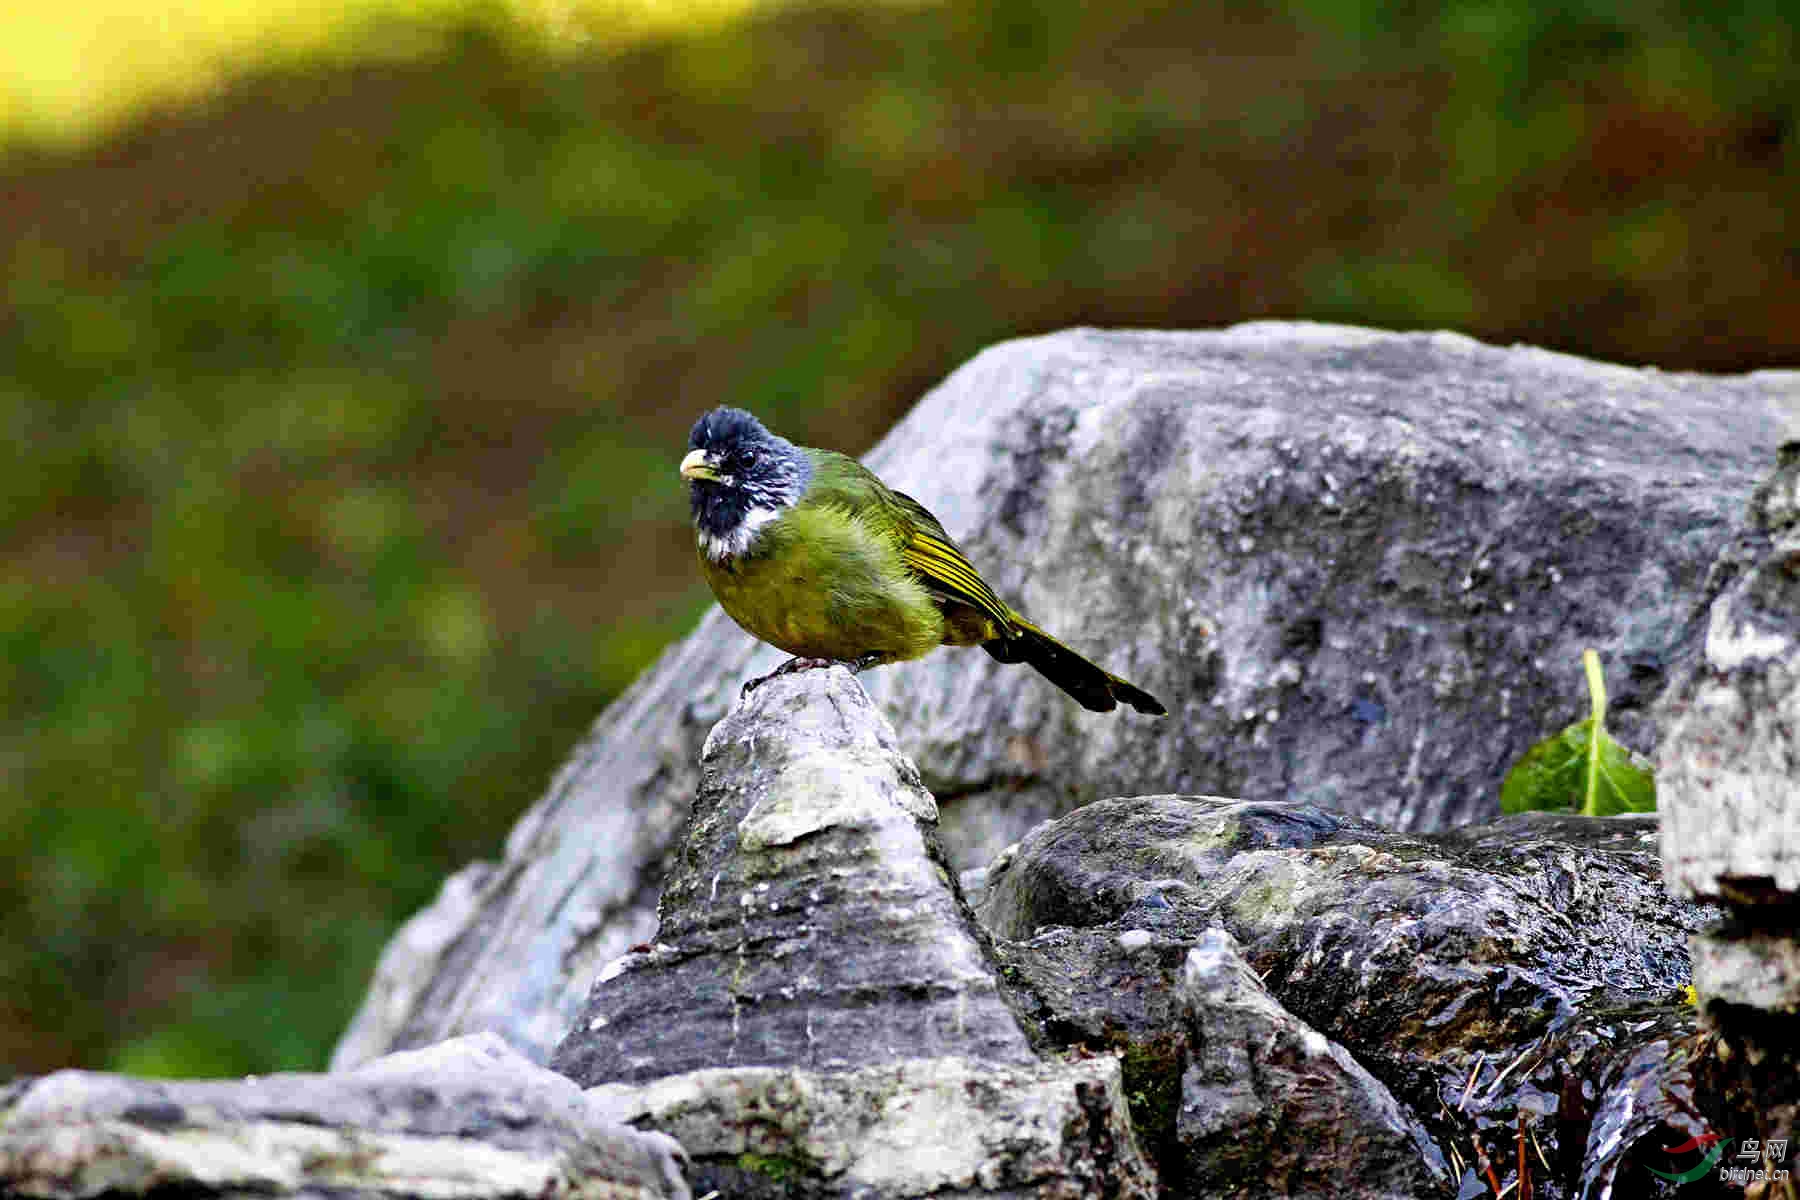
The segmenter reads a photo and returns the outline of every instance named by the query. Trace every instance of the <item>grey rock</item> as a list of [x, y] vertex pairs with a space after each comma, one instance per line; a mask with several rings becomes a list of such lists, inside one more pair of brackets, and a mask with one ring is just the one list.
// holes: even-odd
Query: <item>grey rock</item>
[[1092, 720], [1027, 673], [942, 652], [920, 665], [872, 673], [867, 685], [945, 808], [945, 842], [960, 865], [976, 865], [1043, 817], [1110, 794], [1194, 792], [1309, 802], [1402, 829], [1439, 829], [1493, 816], [1503, 773], [1530, 744], [1581, 714], [1581, 649], [1593, 645], [1613, 669], [1613, 731], [1630, 745], [1651, 745], [1645, 707], [1696, 640], [1687, 628], [1709, 568], [1775, 444], [1800, 425], [1800, 373], [1721, 380], [1629, 370], [1526, 349], [1498, 350], [1455, 335], [1391, 335], [1313, 325], [1261, 324], [1207, 334], [1074, 332], [989, 350], [958, 372], [892, 432], [870, 463], [936, 510], [1001, 592], [1041, 624], [1166, 700], [1169, 721]]
[[234, 1081], [160, 1081], [69, 1070], [11, 1086], [0, 1119], [0, 1193], [54, 1199], [100, 1196], [281, 1196], [382, 1200], [563, 1196], [613, 1200], [689, 1197], [680, 1145], [663, 1133], [641, 1133], [613, 1120], [571, 1082], [525, 1059], [494, 1035], [479, 1035], [381, 1059], [343, 1075], [278, 1075]]
[[[1692, 946], [1694, 984], [1706, 997], [1792, 1018], [1800, 1016], [1800, 928], [1775, 931], [1751, 927], [1727, 926], [1695, 934]], [[1800, 1044], [1800, 1022], [1791, 1030], [1796, 1042]]]
[[1694, 1060], [1698, 1106], [1721, 1133], [1791, 1141], [1800, 1127], [1800, 444], [1787, 444], [1750, 501], [1746, 529], [1726, 547], [1713, 571], [1715, 597], [1707, 614], [1703, 654], [1672, 685], [1658, 709], [1665, 731], [1658, 753], [1659, 806], [1664, 815], [1663, 864], [1670, 891], [1720, 901], [1726, 916], [1693, 937], [1694, 982], [1705, 1008], [1706, 1052]]
[[1241, 957], [1236, 941], [1222, 929], [1211, 929], [1189, 951], [1177, 990], [1192, 1056], [1181, 1078], [1181, 1104], [1176, 1130], [1185, 1172], [1183, 1195], [1229, 1197], [1407, 1198], [1449, 1194], [1451, 1177], [1443, 1155], [1420, 1124], [1346, 1050], [1289, 1013], [1267, 991]]
[[1666, 1149], [1711, 1131], [1696, 1110], [1691, 1067], [1692, 1021], [1687, 1022], [1687, 1038], [1670, 1038], [1660, 1025], [1652, 1027], [1656, 1036], [1642, 1039], [1628, 1051], [1600, 1057], [1589, 1073], [1598, 1081], [1598, 1099], [1583, 1150], [1580, 1184], [1583, 1200], [1619, 1200], [1661, 1193], [1660, 1182], [1647, 1172], [1658, 1169], [1671, 1173], [1676, 1164]]
[[608, 966], [552, 1062], [612, 1118], [673, 1134], [695, 1157], [697, 1186], [734, 1196], [1152, 1196], [1156, 1183], [1134, 1140], [1116, 1059], [1040, 1064], [1015, 1015], [935, 840], [936, 804], [894, 742], [893, 731], [848, 671], [838, 667], [769, 679], [735, 706], [707, 739], [692, 815], [663, 897], [655, 943]]
[[[1304, 804], [1161, 796], [1104, 800], [1037, 829], [1007, 862], [992, 869], [981, 920], [994, 935], [1018, 941], [1048, 926], [1136, 928], [1191, 939], [1214, 923], [1232, 932], [1282, 1002], [1334, 1038], [1389, 1055], [1431, 1054], [1464, 1038], [1511, 1037], [1534, 1032], [1594, 994], [1672, 993], [1690, 980], [1685, 939], [1706, 920], [1704, 910], [1669, 898], [1660, 886], [1653, 817], [1620, 817], [1596, 821], [1529, 813], [1443, 835], [1406, 835]], [[1593, 827], [1596, 836], [1586, 843], [1558, 835], [1571, 824]]]
[[895, 744], [893, 731], [846, 668], [836, 667], [769, 679], [715, 727], [702, 756], [700, 786], [677, 861], [663, 894], [655, 946], [622, 958], [602, 973], [578, 1021], [554, 1055], [552, 1066], [583, 1085], [649, 1079], [714, 1066], [790, 1066], [827, 1071], [944, 1055], [1023, 1065], [1035, 1057], [983, 954], [981, 933], [961, 904], [935, 836], [936, 804]]
[[[1454, 335], [1393, 335], [1312, 325], [1260, 324], [1201, 334], [1070, 332], [992, 347], [930, 393], [868, 459], [882, 476], [932, 507], [1002, 594], [1057, 635], [1170, 704], [1169, 720], [1084, 712], [1032, 672], [952, 649], [864, 677], [943, 809], [943, 838], [958, 868], [976, 866], [1040, 820], [1110, 794], [1198, 791], [1310, 801], [1405, 828], [1434, 829], [1490, 815], [1504, 769], [1532, 742], [1580, 714], [1580, 649], [1594, 645], [1609, 663], [1615, 734], [1648, 749], [1644, 710], [1701, 635], [1690, 626], [1714, 555], [1800, 405], [1800, 376], [1692, 377], [1631, 370], [1525, 349], [1496, 349]], [[345, 1067], [388, 1049], [489, 1028], [542, 1061], [577, 1015], [594, 972], [654, 929], [653, 901], [692, 789], [699, 746], [744, 679], [779, 662], [715, 611], [607, 711], [541, 803], [515, 828], [502, 863], [471, 868], [395, 940], [333, 1062]]]
[[1022, 1066], [942, 1058], [913, 1060], [832, 1073], [747, 1067], [700, 1070], [637, 1085], [615, 1084], [590, 1088], [589, 1095], [616, 1119], [650, 1126], [675, 1134], [694, 1157], [695, 1188], [734, 1197], [941, 1197], [1146, 1198], [1156, 1195], [1155, 1179], [1136, 1146], [1121, 1091], [1118, 1063], [1110, 1058]]
[[1401, 834], [1310, 806], [1191, 797], [1143, 797], [1097, 802], [1036, 830], [989, 869], [982, 918], [996, 937], [996, 952], [1041, 1006], [1030, 1014], [1057, 1044], [1120, 1051], [1139, 1136], [1171, 1187], [1204, 1188], [1187, 1173], [1200, 1169], [1168, 1107], [1168, 1092], [1198, 1058], [1190, 1007], [1180, 1005], [1189, 951], [1219, 926], [1231, 934], [1275, 1004], [1344, 1050], [1383, 1084], [1464, 1175], [1475, 1167], [1474, 1143], [1505, 1165], [1522, 1115], [1552, 1168], [1534, 1176], [1535, 1193], [1546, 1200], [1577, 1194], [1593, 1116], [1617, 1089], [1635, 1089], [1633, 1141], [1604, 1143], [1615, 1161], [1592, 1168], [1610, 1180], [1636, 1141], [1679, 1123], [1682, 1086], [1649, 1087], [1618, 1064], [1657, 1040], [1681, 1045], [1694, 1033], [1693, 1012], [1680, 995], [1689, 978], [1685, 939], [1714, 913], [1670, 897], [1661, 886], [1654, 817], [1591, 819], [1533, 813], [1439, 834]]
[[1800, 685], [1800, 525], [1791, 511], [1800, 485], [1800, 447], [1785, 449], [1780, 465], [1754, 496], [1748, 528], [1718, 567], [1732, 578], [1709, 608], [1702, 658], [1671, 690], [1658, 713], [1666, 724], [1657, 762], [1659, 805], [1667, 822], [1664, 858], [1669, 887], [1681, 895], [1732, 901], [1738, 905], [1791, 904], [1800, 890]]

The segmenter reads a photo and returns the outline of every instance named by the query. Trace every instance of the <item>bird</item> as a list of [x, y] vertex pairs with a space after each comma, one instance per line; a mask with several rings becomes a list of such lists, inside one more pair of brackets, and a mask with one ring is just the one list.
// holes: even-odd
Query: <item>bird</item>
[[1143, 714], [1164, 715], [1167, 710], [1155, 697], [1079, 655], [1000, 599], [928, 509], [845, 454], [797, 445], [770, 432], [753, 414], [720, 406], [702, 415], [693, 426], [678, 472], [688, 485], [699, 567], [721, 607], [747, 633], [796, 657], [773, 674], [843, 663], [854, 671], [922, 656], [941, 645], [979, 646], [1000, 663], [1026, 663], [1090, 711], [1112, 711], [1122, 702]]

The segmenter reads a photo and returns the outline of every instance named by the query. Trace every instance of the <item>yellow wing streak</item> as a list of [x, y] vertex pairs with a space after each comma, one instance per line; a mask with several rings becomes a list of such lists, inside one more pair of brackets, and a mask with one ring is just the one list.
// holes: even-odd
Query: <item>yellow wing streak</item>
[[1013, 616], [955, 546], [923, 530], [914, 530], [903, 547], [902, 554], [907, 566], [921, 576], [928, 585], [933, 585], [992, 617], [1004, 629], [1011, 629]]
[[935, 516], [910, 495], [882, 487], [883, 491], [898, 507], [905, 531], [902, 547], [903, 561], [929, 589], [975, 609], [992, 619], [1003, 636], [1013, 637], [1017, 619], [1006, 604], [1002, 602], [954, 544]]

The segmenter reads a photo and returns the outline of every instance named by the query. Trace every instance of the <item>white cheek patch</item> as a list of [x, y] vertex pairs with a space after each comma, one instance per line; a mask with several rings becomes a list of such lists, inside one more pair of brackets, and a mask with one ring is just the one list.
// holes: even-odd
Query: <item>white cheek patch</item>
[[725, 536], [715, 536], [703, 531], [697, 533], [698, 544], [704, 553], [716, 563], [742, 555], [753, 545], [762, 527], [778, 517], [782, 510], [775, 508], [755, 507], [748, 510], [743, 519]]

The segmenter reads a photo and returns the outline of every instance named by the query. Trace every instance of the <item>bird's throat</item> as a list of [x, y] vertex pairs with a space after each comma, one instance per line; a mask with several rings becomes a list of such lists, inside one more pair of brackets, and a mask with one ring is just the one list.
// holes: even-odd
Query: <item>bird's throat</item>
[[696, 529], [696, 540], [701, 551], [714, 562], [723, 563], [746, 554], [754, 547], [763, 527], [781, 515], [780, 509], [759, 506], [746, 509], [740, 519], [724, 530], [711, 530], [703, 523]]

